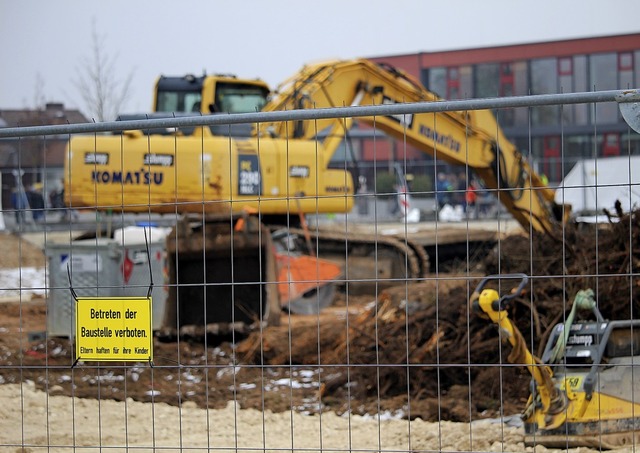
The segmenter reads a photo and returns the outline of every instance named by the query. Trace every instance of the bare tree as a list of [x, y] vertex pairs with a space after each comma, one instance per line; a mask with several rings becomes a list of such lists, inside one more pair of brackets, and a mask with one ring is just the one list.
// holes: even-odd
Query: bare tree
[[43, 110], [46, 105], [46, 99], [44, 94], [44, 90], [45, 82], [40, 72], [36, 72], [36, 77], [34, 91], [34, 99], [33, 103], [34, 103], [33, 107], [37, 110]]
[[78, 77], [73, 82], [81, 96], [89, 115], [95, 120], [100, 122], [115, 119], [127, 100], [133, 74], [132, 70], [123, 80], [117, 76], [117, 57], [111, 55], [106, 51], [105, 42], [105, 36], [98, 33], [95, 18], [92, 22], [92, 40], [91, 55], [82, 59], [82, 65], [78, 72]]

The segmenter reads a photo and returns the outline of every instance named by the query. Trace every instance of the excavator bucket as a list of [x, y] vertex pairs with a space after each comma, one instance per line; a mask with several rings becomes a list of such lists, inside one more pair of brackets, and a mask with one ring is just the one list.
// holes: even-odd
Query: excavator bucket
[[224, 335], [232, 332], [247, 333], [265, 325], [278, 325], [281, 312], [280, 298], [277, 285], [277, 268], [270, 231], [261, 224], [256, 216], [242, 213], [230, 216], [184, 217], [178, 225], [167, 238], [168, 286], [168, 296], [161, 335], [171, 338], [175, 336], [201, 338], [206, 335]]
[[316, 314], [322, 309], [332, 304], [335, 290], [334, 282], [341, 276], [342, 272], [340, 266], [332, 262], [307, 255], [302, 255], [295, 253], [288, 253], [278, 252], [276, 256], [278, 271], [278, 289], [282, 306], [291, 313], [302, 314]]

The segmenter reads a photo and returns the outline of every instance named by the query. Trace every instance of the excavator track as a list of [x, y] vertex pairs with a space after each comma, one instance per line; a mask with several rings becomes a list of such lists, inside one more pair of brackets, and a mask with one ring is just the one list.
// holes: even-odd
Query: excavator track
[[[399, 239], [392, 236], [378, 234], [374, 235], [351, 232], [324, 231], [319, 229], [288, 228], [289, 233], [304, 238], [307, 233], [313, 246], [312, 253], [318, 252], [319, 256], [326, 259], [340, 260], [345, 263], [345, 278], [352, 282], [357, 281], [372, 283], [384, 286], [388, 286], [398, 282], [425, 277], [429, 270], [429, 256], [421, 245], [411, 241]], [[370, 272], [361, 275], [363, 268], [367, 268]]]

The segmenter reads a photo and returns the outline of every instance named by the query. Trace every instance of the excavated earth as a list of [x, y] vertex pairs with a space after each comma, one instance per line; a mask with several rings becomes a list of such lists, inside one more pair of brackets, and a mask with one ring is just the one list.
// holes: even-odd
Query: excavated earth
[[[377, 296], [339, 294], [334, 304], [317, 315], [304, 316], [284, 314], [281, 325], [268, 327], [247, 337], [202, 339], [198, 341], [154, 342], [154, 364], [73, 364], [72, 343], [67, 339], [45, 337], [47, 312], [45, 298], [3, 301], [0, 318], [0, 384], [28, 382], [49, 394], [118, 401], [163, 402], [176, 406], [186, 402], [202, 408], [226, 408], [229, 401], [237, 401], [240, 407], [278, 412], [376, 414], [384, 413], [400, 418], [462, 422], [519, 413], [527, 398], [530, 378], [521, 367], [508, 364], [508, 348], [500, 343], [496, 329], [470, 311], [468, 301], [477, 283], [486, 274], [524, 273], [532, 277], [525, 294], [516, 298], [509, 313], [538, 355], [553, 325], [561, 319], [579, 289], [593, 288], [605, 319], [625, 319], [640, 311], [639, 281], [636, 276], [640, 262], [639, 223], [637, 215], [611, 214], [612, 223], [600, 227], [571, 225], [546, 235], [523, 236], [515, 233], [500, 241], [496, 249], [474, 264], [473, 271], [456, 269], [380, 291]], [[0, 263], [5, 268], [44, 265], [41, 250], [4, 233], [0, 245], [6, 252]]]

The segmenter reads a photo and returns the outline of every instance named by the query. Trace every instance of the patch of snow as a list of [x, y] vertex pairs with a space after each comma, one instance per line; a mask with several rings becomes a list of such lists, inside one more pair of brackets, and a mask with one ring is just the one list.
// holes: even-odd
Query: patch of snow
[[23, 267], [21, 268], [16, 268], [0, 269], [0, 297], [17, 297], [31, 295], [46, 296], [46, 272], [45, 268], [39, 267]]

